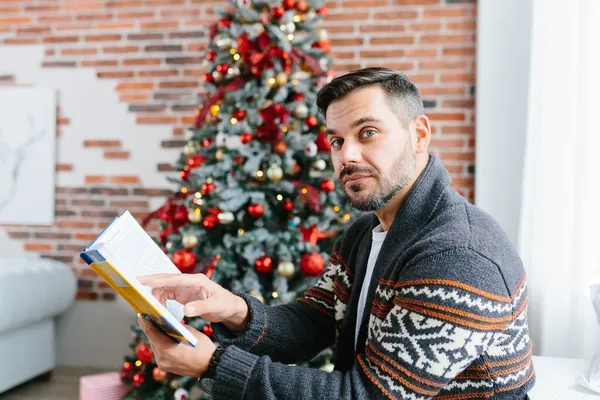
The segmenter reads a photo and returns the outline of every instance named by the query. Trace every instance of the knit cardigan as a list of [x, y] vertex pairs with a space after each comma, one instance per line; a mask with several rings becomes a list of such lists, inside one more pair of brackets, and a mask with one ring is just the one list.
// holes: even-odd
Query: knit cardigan
[[[504, 232], [491, 217], [468, 202], [450, 187], [451, 177], [435, 156], [430, 156], [428, 164], [403, 202], [383, 243], [369, 286], [367, 301], [356, 348], [354, 342], [358, 300], [365, 274], [372, 238], [372, 230], [380, 221], [371, 213], [357, 219], [336, 242], [326, 270], [316, 285], [294, 304], [267, 307], [253, 297], [240, 294], [249, 305], [250, 323], [240, 336], [232, 336], [222, 324], [214, 324], [215, 340], [229, 346], [222, 356], [217, 369], [213, 390], [214, 399], [484, 399], [523, 399], [535, 380], [527, 321], [527, 289], [525, 272], [520, 259]], [[307, 361], [329, 346], [335, 346], [335, 370], [331, 372], [291, 365]]]

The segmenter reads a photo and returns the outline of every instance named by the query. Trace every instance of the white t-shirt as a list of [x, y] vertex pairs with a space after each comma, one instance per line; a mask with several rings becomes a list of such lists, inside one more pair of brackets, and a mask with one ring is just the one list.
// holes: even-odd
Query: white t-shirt
[[365, 305], [372, 276], [376, 260], [377, 260], [380, 250], [387, 233], [385, 232], [380, 224], [372, 230], [372, 244], [368, 260], [367, 268], [364, 280], [361, 289], [357, 311], [356, 327], [355, 332], [355, 349], [357, 342], [363, 316], [365, 309]]

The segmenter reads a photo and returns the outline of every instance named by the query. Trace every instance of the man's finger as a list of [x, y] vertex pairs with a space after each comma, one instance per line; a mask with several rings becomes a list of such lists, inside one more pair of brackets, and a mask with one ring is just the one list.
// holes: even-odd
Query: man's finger
[[201, 278], [201, 274], [159, 274], [155, 275], [148, 275], [138, 278], [141, 284], [156, 288], [161, 288], [159, 287], [167, 288], [188, 287], [202, 284], [204, 280]]
[[220, 310], [222, 306], [215, 301], [210, 298], [206, 300], [200, 300], [194, 301], [187, 303], [184, 307], [184, 311], [185, 315], [189, 317], [202, 316], [207, 314], [216, 312]]
[[173, 346], [173, 342], [162, 332], [154, 326], [152, 322], [147, 320], [141, 315], [138, 319], [141, 327], [144, 332], [148, 338], [152, 345], [158, 347], [162, 349], [168, 347]]

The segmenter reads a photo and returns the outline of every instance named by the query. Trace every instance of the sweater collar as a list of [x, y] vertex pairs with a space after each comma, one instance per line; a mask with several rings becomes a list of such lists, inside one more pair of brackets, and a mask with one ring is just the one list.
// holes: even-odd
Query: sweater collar
[[[438, 158], [434, 155], [430, 155], [426, 166], [407, 195], [404, 201], [401, 205], [392, 223], [387, 236], [389, 238], [393, 238], [397, 247], [399, 239], [404, 244], [410, 242], [430, 220], [436, 209], [444, 191], [451, 183], [451, 177]], [[380, 222], [374, 213], [371, 228], [376, 227]]]

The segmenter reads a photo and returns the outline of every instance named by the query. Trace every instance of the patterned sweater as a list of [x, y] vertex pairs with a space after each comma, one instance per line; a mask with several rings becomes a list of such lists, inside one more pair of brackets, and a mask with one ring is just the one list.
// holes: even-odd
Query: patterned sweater
[[[217, 341], [230, 345], [221, 358], [214, 383], [214, 398], [281, 399], [484, 399], [523, 399], [535, 380], [527, 321], [527, 290], [525, 273], [521, 261], [501, 228], [485, 213], [469, 203], [450, 187], [450, 176], [436, 157], [432, 157], [400, 208], [383, 244], [374, 269], [356, 349], [354, 343], [358, 300], [370, 250], [372, 230], [379, 222], [373, 214], [367, 214], [356, 220], [337, 241], [323, 277], [296, 304], [267, 307], [250, 296], [242, 295], [249, 305], [250, 323], [242, 335], [234, 337], [221, 325], [214, 326]], [[335, 345], [336, 363], [332, 373], [287, 364], [309, 360], [324, 349]]]

